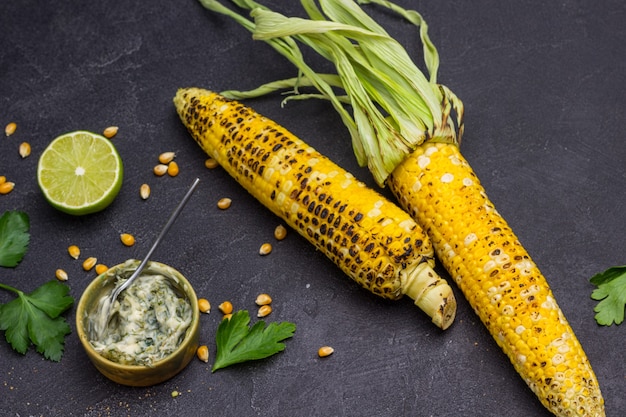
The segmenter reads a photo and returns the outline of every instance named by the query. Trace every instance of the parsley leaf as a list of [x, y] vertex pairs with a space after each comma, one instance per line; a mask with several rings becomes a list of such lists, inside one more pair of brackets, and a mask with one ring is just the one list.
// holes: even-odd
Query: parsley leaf
[[617, 326], [624, 321], [626, 305], [626, 265], [612, 267], [601, 273], [595, 275], [590, 279], [591, 283], [598, 286], [591, 294], [592, 299], [600, 301], [594, 309], [596, 313], [595, 317], [597, 324], [609, 326], [614, 322]]
[[27, 249], [30, 236], [28, 232], [30, 224], [28, 214], [18, 211], [6, 211], [0, 218], [0, 266], [7, 267], [15, 267], [22, 259]]
[[31, 343], [35, 345], [38, 351], [47, 359], [59, 362], [63, 354], [65, 336], [71, 332], [71, 328], [61, 314], [73, 304], [74, 299], [68, 295], [69, 287], [56, 281], [49, 281], [28, 294], [7, 285], [0, 284], [0, 288], [11, 291], [17, 294], [17, 298], [6, 304], [0, 304], [0, 330], [4, 330], [6, 339], [15, 351], [25, 354]]
[[266, 327], [264, 321], [259, 321], [249, 328], [250, 317], [248, 311], [240, 310], [233, 314], [231, 318], [223, 320], [219, 325], [216, 335], [217, 352], [215, 361], [212, 368], [212, 372], [228, 366], [246, 361], [262, 359], [284, 350], [285, 346], [281, 341], [293, 336], [296, 328], [295, 324], [290, 322], [271, 323]]

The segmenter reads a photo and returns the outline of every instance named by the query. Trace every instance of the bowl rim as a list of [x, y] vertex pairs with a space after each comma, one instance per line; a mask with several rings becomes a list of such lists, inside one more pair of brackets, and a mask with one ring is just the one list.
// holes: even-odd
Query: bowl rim
[[193, 339], [199, 325], [199, 312], [197, 295], [190, 283], [182, 273], [176, 269], [166, 264], [156, 261], [147, 261], [144, 271], [155, 267], [173, 272], [178, 281], [177, 284], [189, 300], [192, 308], [192, 317], [190, 325], [186, 332], [185, 336], [176, 349], [168, 355], [154, 362], [150, 365], [137, 365], [121, 364], [106, 358], [96, 351], [90, 342], [89, 337], [83, 325], [84, 321], [88, 314], [86, 295], [88, 291], [97, 291], [97, 286], [106, 287], [113, 278], [114, 280], [115, 274], [111, 271], [130, 266], [135, 263], [138, 265], [141, 261], [134, 259], [129, 259], [124, 262], [113, 266], [92, 280], [82, 293], [77, 306], [76, 315], [76, 324], [78, 337], [82, 345], [92, 360], [96, 360], [105, 366], [127, 372], [135, 372], [148, 369], [153, 369], [177, 356], [184, 354], [188, 347], [187, 346]]

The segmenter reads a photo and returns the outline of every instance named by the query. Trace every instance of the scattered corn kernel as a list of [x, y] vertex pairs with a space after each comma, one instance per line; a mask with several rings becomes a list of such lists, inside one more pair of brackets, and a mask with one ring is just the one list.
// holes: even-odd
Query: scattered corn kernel
[[178, 164], [174, 161], [171, 161], [167, 166], [167, 172], [169, 176], [174, 177], [178, 175], [179, 173], [179, 168]]
[[227, 314], [231, 314], [233, 311], [233, 306], [231, 302], [229, 301], [223, 301], [218, 307], [221, 312], [226, 315]]
[[68, 247], [68, 254], [74, 259], [78, 259], [78, 258], [80, 255], [80, 248], [76, 245], [72, 245]]
[[154, 174], [158, 176], [162, 176], [166, 174], [168, 170], [168, 165], [162, 164], [157, 164], [153, 169]]
[[67, 281], [68, 279], [68, 274], [62, 269], [57, 269], [55, 273], [56, 278], [60, 281]]
[[19, 153], [22, 158], [24, 158], [28, 157], [31, 153], [31, 145], [27, 142], [22, 142], [19, 147]]
[[169, 164], [174, 159], [175, 155], [175, 153], [173, 152], [164, 152], [160, 154], [158, 159], [161, 164]]
[[92, 269], [93, 269], [97, 262], [97, 258], [95, 257], [87, 257], [89, 258], [85, 259], [82, 265], [82, 266], [85, 271], [89, 271]]
[[263, 293], [258, 295], [255, 301], [256, 304], [260, 306], [267, 305], [271, 304], [272, 300], [271, 296], [265, 293]]
[[129, 247], [134, 245], [135, 243], [135, 239], [133, 235], [127, 233], [123, 233], [121, 234], [120, 235], [120, 239], [121, 241], [124, 245]]
[[116, 135], [119, 129], [119, 127], [117, 126], [110, 126], [106, 128], [105, 128], [103, 132], [103, 136], [107, 137], [106, 138], [110, 139]]
[[205, 167], [209, 169], [213, 169], [218, 167], [219, 166], [218, 161], [212, 158], [209, 158], [205, 160]]
[[99, 275], [100, 275], [104, 273], [109, 269], [106, 265], [102, 264], [96, 264], [95, 269], [96, 273]]
[[198, 358], [205, 363], [208, 362], [209, 354], [208, 348], [206, 345], [202, 345], [197, 348], [197, 349], [196, 353]]
[[268, 304], [267, 305], [263, 305], [258, 309], [257, 316], [258, 317], [260, 318], [268, 316], [272, 311], [272, 307]]
[[274, 232], [274, 236], [276, 240], [282, 240], [286, 237], [287, 233], [287, 229], [282, 225], [278, 225], [275, 229]]
[[259, 250], [259, 254], [263, 256], [266, 255], [270, 254], [272, 250], [272, 245], [269, 243], [266, 243], [262, 244]]
[[10, 122], [12, 123], [8, 123], [5, 128], [5, 134], [7, 137], [11, 135], [16, 132], [17, 124], [14, 122]]
[[221, 198], [217, 203], [217, 207], [223, 210], [227, 209], [231, 206], [232, 202], [233, 201], [229, 198]]
[[14, 189], [15, 183], [7, 181], [6, 181], [0, 184], [0, 194], [7, 194], [11, 192]]
[[144, 183], [144, 184], [141, 185], [140, 190], [140, 197], [144, 200], [146, 200], [150, 195], [151, 190], [149, 185]]
[[199, 311], [203, 313], [210, 313], [210, 309], [211, 309], [210, 303], [207, 299], [201, 298], [199, 300], [198, 298], [198, 303]]
[[328, 346], [323, 346], [318, 349], [318, 356], [322, 358], [325, 357], [330, 356], [334, 351], [334, 349], [332, 347]]

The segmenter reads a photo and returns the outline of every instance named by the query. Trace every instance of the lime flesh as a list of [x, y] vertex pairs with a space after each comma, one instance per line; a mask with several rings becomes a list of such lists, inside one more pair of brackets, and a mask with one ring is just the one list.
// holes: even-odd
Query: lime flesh
[[100, 135], [85, 131], [77, 131], [62, 135], [54, 139], [43, 152], [39, 160], [37, 175], [39, 185], [47, 201], [54, 207], [63, 212], [74, 215], [83, 215], [101, 211], [112, 203], [121, 188], [123, 176], [123, 166], [121, 158], [111, 141]]

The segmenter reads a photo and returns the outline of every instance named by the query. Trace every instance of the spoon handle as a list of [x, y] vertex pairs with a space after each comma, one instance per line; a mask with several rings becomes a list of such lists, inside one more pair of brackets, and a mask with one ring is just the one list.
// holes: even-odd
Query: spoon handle
[[150, 249], [130, 278], [117, 288], [115, 292], [112, 294], [111, 299], [114, 300], [122, 291], [128, 287], [141, 272], [149, 260], [154, 251], [157, 247], [184, 207], [195, 189], [200, 179], [196, 178], [185, 195], [171, 215]]

